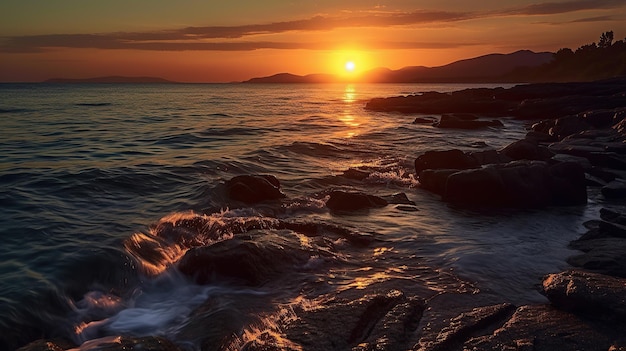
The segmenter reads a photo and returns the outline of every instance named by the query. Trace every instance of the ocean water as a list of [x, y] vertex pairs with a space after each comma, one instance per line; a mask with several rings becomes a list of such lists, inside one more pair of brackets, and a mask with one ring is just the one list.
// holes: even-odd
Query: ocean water
[[[412, 168], [415, 157], [428, 150], [456, 148], [466, 150], [502, 147], [524, 136], [525, 123], [503, 118], [504, 127], [474, 131], [446, 130], [411, 123], [416, 116], [364, 110], [367, 99], [429, 91], [455, 91], [470, 85], [252, 85], [240, 84], [92, 85], [2, 84], [0, 88], [0, 301], [0, 349], [12, 349], [39, 338], [64, 337], [88, 350], [95, 341], [123, 335], [162, 335], [191, 350], [200, 347], [192, 318], [201, 307], [205, 325], [214, 322], [215, 340], [232, 332], [223, 321], [233, 321], [242, 305], [266, 313], [281, 304], [344, 289], [358, 288], [389, 278], [406, 279], [443, 292], [467, 287], [516, 303], [545, 301], [535, 288], [544, 274], [566, 268], [567, 243], [584, 233], [583, 222], [598, 215], [599, 204], [592, 198], [587, 206], [530, 210], [501, 210], [482, 213], [447, 207], [437, 196], [420, 189]], [[228, 240], [243, 232], [276, 243], [305, 262], [286, 278], [253, 286], [216, 281], [201, 285], [177, 272], [178, 260], [191, 248]], [[254, 206], [237, 205], [224, 196], [221, 187], [226, 180], [240, 174], [270, 174], [279, 178], [285, 200]], [[350, 214], [330, 213], [323, 204], [329, 191], [336, 188], [357, 190], [381, 196], [404, 192], [418, 211], [407, 211], [397, 205]], [[296, 221], [333, 226], [359, 232], [374, 239], [368, 247], [353, 246], [331, 232], [314, 238], [275, 226], [278, 221]], [[372, 172], [364, 181], [350, 180], [341, 175], [352, 167]], [[166, 237], [166, 226], [178, 228], [179, 237]], [[189, 227], [192, 221], [201, 221], [201, 229]]]

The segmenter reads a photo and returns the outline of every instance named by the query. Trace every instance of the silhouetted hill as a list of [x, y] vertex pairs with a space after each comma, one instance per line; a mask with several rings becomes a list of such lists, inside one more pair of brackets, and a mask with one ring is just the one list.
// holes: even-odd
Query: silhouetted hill
[[49, 79], [43, 82], [45, 83], [177, 83], [162, 78], [156, 77], [136, 77], [114, 76], [107, 76], [105, 77], [100, 77], [80, 79], [58, 78]]
[[[436, 67], [413, 66], [395, 70], [391, 70], [387, 68], [378, 68], [363, 73], [357, 80], [375, 83], [403, 83], [426, 82], [487, 82], [502, 81], [505, 75], [517, 69], [538, 67], [552, 61], [554, 53], [545, 52], [537, 53], [527, 50], [522, 50], [508, 54], [493, 54], [457, 61], [447, 65]], [[287, 73], [283, 73], [272, 76], [256, 78], [246, 81], [246, 83], [321, 83], [341, 81], [341, 78], [331, 75], [314, 74], [305, 76], [300, 76]]]
[[266, 77], [253, 78], [243, 83], [325, 83], [336, 82], [336, 78], [332, 75], [326, 74], [312, 74], [304, 76], [296, 75], [288, 73], [281, 73]]

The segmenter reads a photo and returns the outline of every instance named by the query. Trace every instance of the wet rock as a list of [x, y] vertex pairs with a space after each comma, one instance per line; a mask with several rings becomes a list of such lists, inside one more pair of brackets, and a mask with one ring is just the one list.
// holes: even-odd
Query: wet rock
[[566, 260], [572, 266], [590, 270], [595, 272], [612, 276], [626, 278], [626, 239], [606, 237], [587, 240], [581, 240], [575, 241], [570, 244], [571, 248], [580, 250], [584, 252], [583, 254], [571, 256]]
[[413, 124], [431, 124], [436, 123], [436, 119], [433, 117], [416, 117], [412, 123]]
[[595, 110], [586, 112], [582, 114], [582, 119], [588, 124], [595, 128], [608, 128], [617, 123], [616, 119], [618, 112], [612, 109], [607, 110]]
[[420, 175], [420, 172], [426, 169], [467, 169], [480, 167], [480, 165], [476, 160], [458, 149], [451, 149], [453, 150], [439, 151], [428, 151], [417, 157], [414, 163], [415, 165], [416, 174]]
[[601, 192], [604, 197], [608, 199], [621, 199], [626, 197], [626, 181], [615, 180], [606, 185], [607, 186], [602, 187]]
[[[169, 340], [156, 336], [140, 337], [122, 336], [117, 338], [102, 338], [99, 343], [97, 339], [90, 342], [89, 350], [98, 351], [115, 351], [138, 350], [161, 351], [180, 351], [182, 350]], [[17, 350], [22, 351], [61, 351], [65, 349], [51, 342], [38, 341]]]
[[512, 315], [515, 310], [515, 306], [506, 303], [495, 305], [475, 308], [470, 311], [465, 312], [450, 320], [450, 324], [442, 329], [432, 341], [427, 338], [422, 338], [419, 343], [419, 348], [417, 346], [413, 349], [420, 351], [442, 351], [458, 349], [468, 340], [473, 336], [483, 331], [487, 328], [493, 325], [500, 326]]
[[476, 151], [470, 152], [468, 155], [476, 160], [480, 165], [495, 164], [507, 163], [514, 160], [502, 153], [492, 149], [493, 150]]
[[585, 204], [587, 200], [585, 174], [579, 165], [571, 163], [560, 163], [550, 166], [542, 162], [534, 162], [512, 162], [506, 165], [490, 165], [482, 168], [462, 171], [451, 174], [447, 180], [443, 196], [443, 200], [459, 206], [496, 206], [519, 207], [538, 207], [550, 205], [576, 205]]
[[556, 119], [554, 126], [550, 129], [549, 134], [555, 137], [559, 140], [561, 140], [568, 136], [582, 132], [592, 128], [592, 126], [587, 123], [583, 117], [576, 115], [563, 117]]
[[626, 288], [626, 279], [612, 277], [600, 274], [577, 270], [571, 270], [549, 275], [543, 280], [543, 288], [544, 292], [552, 304], [562, 310], [581, 314], [595, 319], [623, 321], [626, 316], [626, 296], [624, 292]]
[[233, 200], [240, 201], [250, 204], [261, 202], [267, 200], [273, 200], [283, 198], [286, 196], [280, 191], [280, 183], [274, 176], [268, 175], [241, 175], [228, 180], [225, 185], [228, 196]]
[[275, 235], [259, 235], [249, 239], [239, 236], [232, 239], [221, 241], [208, 246], [192, 248], [180, 260], [178, 268], [183, 274], [194, 278], [197, 283], [204, 284], [214, 281], [235, 280], [251, 286], [258, 286], [270, 280], [278, 274], [294, 269], [296, 265], [304, 264], [310, 256], [301, 252], [285, 239]]
[[497, 120], [479, 120], [477, 116], [472, 115], [458, 114], [443, 114], [438, 122], [433, 125], [440, 128], [455, 129], [480, 129], [490, 127], [502, 127], [503, 125], [501, 121]]
[[347, 300], [339, 299], [327, 302], [319, 308], [299, 312], [298, 319], [284, 327], [284, 333], [288, 339], [302, 346], [303, 350], [347, 350], [353, 348], [357, 350], [372, 350], [377, 349], [386, 350], [405, 349], [409, 347], [401, 347], [407, 340], [409, 334], [416, 328], [424, 309], [423, 300], [407, 297], [400, 290], [391, 290], [385, 293], [370, 294], [354, 299]]
[[415, 205], [415, 202], [412, 201], [408, 199], [407, 195], [404, 193], [397, 193], [391, 195], [383, 196], [382, 198], [389, 204], [411, 205]]
[[36, 340], [16, 350], [19, 351], [63, 351], [77, 346], [68, 341], [64, 340], [54, 339], [56, 340]]
[[502, 154], [513, 160], [533, 160], [546, 161], [550, 159], [554, 154], [544, 146], [540, 145], [535, 141], [527, 139], [523, 139], [512, 143], [501, 150]]
[[388, 203], [385, 199], [375, 196], [358, 192], [351, 192], [336, 190], [337, 191], [332, 191], [326, 205], [331, 211], [352, 211], [373, 208], [385, 207]]
[[605, 221], [614, 223], [622, 225], [626, 225], [626, 215], [620, 213], [609, 209], [603, 208], [600, 211], [601, 220], [602, 219]]
[[347, 169], [349, 170], [344, 171], [342, 175], [347, 178], [362, 181], [370, 176], [370, 172], [358, 169], [353, 168]]
[[446, 183], [449, 176], [460, 171], [456, 169], [427, 169], [420, 172], [418, 178], [421, 188], [425, 189], [440, 195], [444, 194], [446, 187]]
[[492, 334], [473, 338], [466, 342], [463, 347], [464, 350], [498, 350], [569, 351], [573, 350], [584, 351], [607, 351], [619, 334], [616, 328], [608, 328], [590, 322], [573, 314], [545, 305], [533, 305], [519, 307], [509, 320]]

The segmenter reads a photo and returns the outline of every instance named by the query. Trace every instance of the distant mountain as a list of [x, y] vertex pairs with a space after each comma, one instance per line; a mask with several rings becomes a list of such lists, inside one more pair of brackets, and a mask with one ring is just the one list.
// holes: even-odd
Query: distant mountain
[[[491, 54], [469, 59], [461, 60], [442, 66], [435, 67], [413, 66], [407, 67], [397, 70], [392, 70], [385, 68], [378, 68], [365, 72], [359, 77], [358, 81], [377, 83], [412, 83], [421, 82], [425, 83], [448, 82], [452, 83], [471, 82], [499, 82], [507, 80], [507, 75], [514, 71], [524, 67], [538, 67], [552, 61], [555, 54], [548, 52], [537, 53], [527, 50], [522, 50], [508, 54]], [[316, 74], [304, 76], [293, 75], [288, 73], [282, 73], [276, 75], [248, 80], [244, 83], [313, 83], [342, 81], [338, 77], [331, 75], [324, 75]]]
[[253, 78], [243, 83], [327, 83], [336, 82], [336, 77], [332, 75], [328, 74], [312, 74], [304, 76], [301, 76], [288, 73], [281, 73], [266, 77]]
[[105, 77], [100, 77], [80, 79], [56, 78], [46, 80], [44, 83], [176, 83], [162, 78], [154, 77], [137, 77], [115, 76], [107, 76]]

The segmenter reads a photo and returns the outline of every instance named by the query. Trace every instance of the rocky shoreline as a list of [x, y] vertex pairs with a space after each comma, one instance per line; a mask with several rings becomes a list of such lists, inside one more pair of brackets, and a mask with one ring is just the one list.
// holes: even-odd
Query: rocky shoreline
[[[291, 305], [277, 311], [249, 308], [247, 316], [211, 314], [233, 332], [227, 339], [207, 334], [199, 343], [202, 350], [245, 350], [249, 351], [316, 350], [626, 350], [626, 215], [621, 213], [626, 197], [626, 78], [588, 83], [532, 84], [506, 89], [469, 89], [448, 94], [435, 93], [371, 100], [366, 106], [369, 110], [441, 115], [432, 117], [418, 117], [414, 123], [431, 123], [440, 128], [499, 128], [503, 122], [493, 118], [510, 117], [532, 121], [526, 137], [499, 150], [465, 152], [456, 149], [432, 151], [416, 156], [415, 171], [423, 190], [438, 194], [451, 206], [488, 210], [493, 207], [536, 208], [586, 204], [589, 191], [600, 193], [608, 207], [599, 214], [599, 219], [585, 224], [589, 231], [570, 245], [582, 253], [569, 259], [568, 263], [577, 268], [547, 275], [539, 285], [550, 303], [519, 306], [503, 301], [495, 302], [470, 285], [451, 279], [446, 292], [413, 283], [409, 278], [387, 278], [368, 285], [312, 298], [310, 302]], [[275, 285], [288, 281], [292, 265], [304, 265], [311, 254], [276, 237], [273, 242], [263, 230], [289, 230], [304, 234], [311, 241], [340, 238], [355, 246], [368, 246], [372, 239], [369, 235], [322, 223], [307, 223], [270, 219], [244, 227], [230, 240], [190, 249], [180, 261], [178, 270], [204, 284], [217, 277], [237, 280], [248, 286], [256, 286], [276, 277]], [[224, 196], [244, 205], [284, 199], [278, 179], [267, 174], [234, 177], [223, 185]], [[364, 210], [395, 204], [403, 211], [418, 210], [402, 193], [384, 197], [333, 189], [325, 197], [329, 211], [339, 213]], [[159, 337], [120, 337], [92, 346], [91, 350], [181, 350], [178, 345]], [[198, 217], [173, 226], [159, 228], [163, 238], [193, 240], [193, 233], [206, 224]], [[63, 350], [76, 346], [66, 340], [39, 340], [19, 350]], [[368, 177], [368, 170], [350, 169], [342, 176], [357, 181]], [[192, 318], [187, 328], [205, 328], [205, 320]], [[213, 302], [207, 301], [196, 312], [210, 309]], [[262, 321], [252, 315], [263, 315]]]

